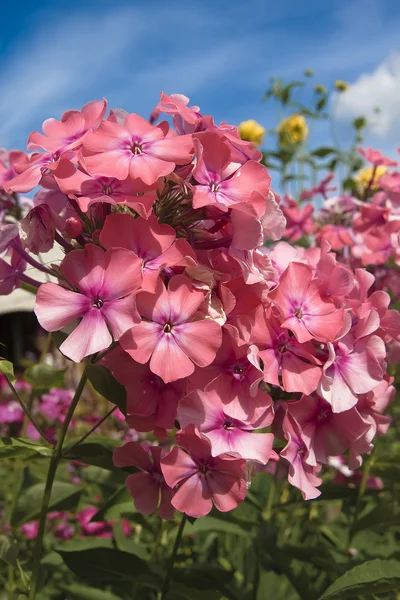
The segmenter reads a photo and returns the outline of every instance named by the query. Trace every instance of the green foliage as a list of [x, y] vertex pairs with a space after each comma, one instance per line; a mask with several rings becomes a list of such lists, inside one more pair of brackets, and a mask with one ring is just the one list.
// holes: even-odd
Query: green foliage
[[31, 384], [35, 391], [39, 393], [43, 393], [47, 391], [51, 388], [60, 388], [64, 387], [64, 380], [65, 370], [59, 370], [51, 366], [41, 363], [39, 363], [27, 368], [24, 373], [24, 379]]
[[126, 415], [126, 390], [112, 375], [108, 369], [100, 365], [89, 364], [87, 367], [88, 378], [96, 391], [105, 398], [118, 406], [121, 411]]
[[338, 579], [321, 595], [320, 600], [339, 600], [349, 598], [356, 598], [361, 595], [379, 594], [394, 590], [400, 589], [400, 562], [391, 560], [384, 560], [376, 559], [359, 565], [348, 571]]

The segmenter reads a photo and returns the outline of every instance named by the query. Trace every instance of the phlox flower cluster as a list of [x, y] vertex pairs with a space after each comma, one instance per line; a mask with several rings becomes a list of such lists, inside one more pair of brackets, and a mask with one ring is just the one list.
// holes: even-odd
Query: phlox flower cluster
[[[371, 451], [374, 435], [385, 433], [390, 421], [383, 413], [394, 392], [386, 372], [386, 343], [400, 339], [399, 314], [389, 309], [389, 294], [372, 290], [375, 277], [360, 267], [355, 271], [339, 262], [334, 242], [323, 238], [319, 247], [306, 249], [277, 241], [291, 228], [290, 239], [296, 240], [299, 231], [314, 232], [310, 208], [299, 212], [287, 202], [281, 210], [279, 197], [270, 189], [271, 179], [254, 144], [241, 139], [237, 128], [204, 115], [182, 95], [162, 96], [149, 121], [136, 114], [107, 109], [105, 101], [91, 102], [79, 111], [67, 111], [60, 121], [51, 118], [43, 123], [43, 133], [31, 133], [27, 146], [34, 154], [9, 155], [2, 192], [15, 210], [16, 192], [27, 192], [40, 185], [29, 211], [18, 224], [4, 213], [1, 250], [9, 255], [3, 262], [3, 293], [8, 293], [21, 281], [27, 281], [24, 266], [38, 262], [33, 256], [59, 243], [66, 254], [60, 265], [52, 265], [49, 272], [58, 279], [38, 285], [35, 313], [43, 329], [53, 332], [66, 328], [68, 335], [59, 350], [75, 363], [96, 354], [127, 391], [126, 421], [140, 434], [153, 433], [158, 442], [129, 442], [115, 449], [114, 463], [121, 468], [134, 468], [125, 481], [139, 511], [148, 514], [158, 510], [162, 518], [171, 519], [175, 509], [196, 518], [208, 514], [213, 506], [225, 513], [245, 499], [253, 471], [263, 469], [269, 461], [280, 461], [287, 467], [289, 480], [307, 499], [319, 496], [322, 470], [333, 457], [345, 456], [351, 470], [362, 464], [362, 455]], [[274, 449], [274, 435], [282, 440], [279, 455]], [[156, 123], [162, 113], [172, 119]], [[329, 180], [318, 190], [325, 194]]]

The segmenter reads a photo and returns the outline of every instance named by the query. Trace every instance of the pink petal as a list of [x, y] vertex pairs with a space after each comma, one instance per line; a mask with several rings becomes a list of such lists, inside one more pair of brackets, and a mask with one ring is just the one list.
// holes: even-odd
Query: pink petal
[[[221, 512], [227, 512], [237, 507], [244, 499], [247, 493], [247, 487], [244, 479], [233, 478], [228, 474], [219, 472], [216, 476], [211, 478], [207, 477], [208, 486], [212, 495], [212, 499], [217, 509]], [[225, 491], [225, 487], [229, 481], [230, 488], [229, 491]], [[223, 491], [219, 491], [221, 487]]]
[[126, 296], [136, 290], [140, 288], [142, 280], [141, 265], [141, 261], [134, 253], [129, 250], [120, 248], [105, 252], [109, 261], [105, 270], [103, 284], [99, 294], [103, 301], [108, 300], [112, 300]]
[[124, 298], [110, 301], [106, 301], [101, 309], [102, 314], [112, 332], [114, 340], [119, 340], [124, 333], [136, 325], [140, 324], [141, 320], [136, 308], [135, 299], [132, 293]]
[[192, 284], [190, 279], [184, 275], [176, 275], [170, 280], [168, 288], [169, 300], [171, 307], [171, 322], [175, 325], [186, 322], [192, 317], [204, 300], [205, 296], [203, 292], [195, 289]]
[[200, 367], [208, 366], [215, 359], [216, 353], [222, 342], [222, 331], [220, 325], [214, 321], [207, 319], [200, 320], [189, 323], [184, 323], [173, 327], [172, 332], [177, 344], [194, 363]]
[[61, 269], [66, 278], [77, 287], [85, 294], [93, 298], [97, 296], [103, 284], [104, 278], [104, 273], [108, 263], [108, 257], [104, 251], [99, 247], [90, 243], [85, 245], [84, 249], [74, 250], [66, 255], [61, 265]]
[[121, 446], [119, 446], [114, 450], [113, 457], [113, 461], [116, 466], [121, 468], [125, 467], [134, 466], [149, 473], [153, 471], [153, 466], [148, 454], [140, 444], [133, 442], [129, 442]]
[[[188, 376], [192, 374], [194, 370], [194, 366], [192, 362], [177, 342], [174, 336], [170, 333], [163, 333], [163, 332], [152, 354], [150, 362], [150, 368], [152, 372], [161, 377], [166, 384]], [[134, 336], [135, 327], [132, 331]]]
[[141, 513], [147, 515], [151, 514], [157, 509], [159, 501], [159, 486], [153, 476], [147, 473], [140, 472], [128, 476], [126, 480], [126, 487], [133, 498], [136, 509]]
[[188, 478], [178, 489], [175, 493], [171, 501], [173, 506], [178, 510], [194, 518], [200, 518], [208, 514], [212, 508], [212, 501], [208, 494], [206, 486], [205, 488], [204, 480], [196, 473]]
[[147, 322], [141, 322], [140, 324], [127, 331], [119, 340], [122, 347], [132, 358], [138, 362], [143, 364], [147, 362], [161, 338], [164, 334], [161, 327], [157, 323]]
[[90, 308], [91, 304], [90, 300], [83, 295], [67, 290], [56, 284], [49, 282], [41, 285], [38, 290], [36, 298], [35, 313], [41, 326], [48, 331], [58, 331], [77, 318], [83, 316]]
[[83, 156], [83, 162], [86, 169], [91, 175], [99, 175], [111, 177], [114, 177], [120, 180], [126, 179], [129, 175], [133, 154], [129, 151], [118, 149], [108, 151], [90, 156]]
[[60, 347], [60, 351], [75, 362], [80, 362], [84, 357], [108, 348], [112, 342], [112, 338], [100, 310], [96, 308], [91, 308], [85, 315], [79, 324], [63, 343]]
[[198, 470], [198, 467], [188, 453], [175, 446], [169, 454], [168, 454], [160, 460], [161, 470], [167, 484], [171, 488], [173, 488], [183, 480], [196, 474]]
[[132, 159], [130, 161], [129, 174], [132, 179], [140, 179], [147, 185], [153, 185], [159, 178], [171, 174], [175, 167], [175, 163], [162, 160], [149, 155], [149, 154], [141, 153], [143, 154], [132, 155]]
[[212, 390], [200, 391], [202, 390], [195, 390], [180, 401], [178, 407], [178, 418], [181, 428], [183, 428], [190, 424], [196, 425], [200, 431], [206, 432], [216, 428], [224, 421], [223, 406], [220, 396]]

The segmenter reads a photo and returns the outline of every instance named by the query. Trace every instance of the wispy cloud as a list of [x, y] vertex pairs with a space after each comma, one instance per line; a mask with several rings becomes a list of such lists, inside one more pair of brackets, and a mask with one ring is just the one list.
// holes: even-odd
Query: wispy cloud
[[[345, 121], [360, 115], [366, 115], [370, 123], [371, 131], [379, 137], [384, 137], [398, 140], [400, 136], [400, 113], [399, 108], [400, 86], [400, 53], [394, 53], [370, 73], [365, 73], [358, 77], [341, 99], [338, 114]], [[378, 108], [380, 112], [376, 115], [375, 108]]]

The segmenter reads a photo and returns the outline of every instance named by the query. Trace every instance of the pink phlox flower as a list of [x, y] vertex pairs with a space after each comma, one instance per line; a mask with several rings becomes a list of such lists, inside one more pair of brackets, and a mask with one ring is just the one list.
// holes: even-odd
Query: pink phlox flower
[[70, 151], [75, 151], [80, 147], [85, 136], [90, 132], [94, 131], [98, 128], [104, 117], [107, 106], [107, 102], [104, 98], [103, 101], [92, 101], [82, 107], [81, 111], [71, 110], [64, 112], [60, 122], [53, 118], [47, 119], [42, 126], [43, 134], [36, 132], [29, 135], [27, 148], [30, 150], [42, 149], [54, 154], [65, 155]]
[[25, 152], [14, 150], [9, 152], [5, 151], [1, 153], [0, 160], [0, 190], [5, 182], [9, 181], [17, 175], [17, 172], [15, 171], [14, 164], [26, 158]]
[[171, 503], [178, 510], [198, 519], [211, 511], [213, 504], [220, 512], [226, 512], [235, 508], [246, 497], [247, 487], [244, 477], [245, 475], [246, 461], [235, 454], [226, 453], [213, 457], [211, 451], [211, 444], [209, 439], [198, 431], [193, 424], [188, 426], [176, 434], [176, 440], [180, 447], [175, 446], [161, 461], [161, 469], [167, 483], [174, 491]]
[[161, 92], [160, 100], [156, 108], [157, 111], [167, 114], [178, 115], [187, 123], [191, 125], [196, 125], [201, 117], [200, 112], [200, 108], [197, 106], [188, 107], [189, 102], [189, 98], [188, 98], [182, 94], [172, 94], [169, 96], [163, 92]]
[[222, 331], [222, 343], [212, 363], [204, 368], [196, 368], [193, 374], [189, 378], [189, 389], [202, 389], [214, 379], [218, 377], [225, 388], [225, 397], [236, 397], [241, 405], [244, 419], [253, 417], [255, 407], [264, 403], [268, 405], [271, 401], [269, 395], [259, 389], [259, 384], [262, 379], [262, 373], [258, 365], [254, 366], [248, 359], [248, 345], [239, 345], [239, 339], [233, 328], [229, 329], [225, 327]]
[[113, 339], [117, 340], [129, 329], [140, 321], [135, 305], [134, 294], [140, 287], [142, 280], [140, 260], [131, 251], [124, 249], [109, 250], [105, 252], [100, 248], [92, 244], [87, 244], [84, 249], [71, 251], [64, 259], [61, 265], [61, 273], [76, 291], [70, 290], [50, 282], [41, 285], [36, 296], [35, 312], [42, 327], [48, 331], [58, 331], [79, 317], [83, 319], [60, 347], [61, 352], [76, 362], [80, 362], [83, 357], [108, 348]]
[[312, 204], [307, 204], [301, 208], [296, 200], [286, 196], [283, 200], [281, 207], [283, 214], [285, 217], [287, 222], [285, 231], [283, 232], [283, 236], [293, 242], [299, 240], [304, 235], [308, 235], [314, 231], [315, 231], [316, 227], [312, 218], [314, 208]]
[[265, 403], [254, 407], [252, 418], [244, 418], [242, 406], [238, 398], [232, 394], [227, 396], [228, 389], [220, 375], [206, 386], [204, 390], [194, 390], [180, 401], [178, 408], [178, 419], [182, 429], [191, 424], [195, 425], [199, 431], [205, 434], [211, 442], [211, 454], [215, 456], [228, 452], [235, 452], [243, 458], [266, 464], [271, 456], [273, 437], [272, 433], [263, 433], [255, 434], [254, 431], [269, 426], [272, 422], [274, 416], [271, 397], [264, 392], [264, 399]]
[[55, 237], [56, 229], [63, 229], [63, 220], [52, 210], [48, 204], [40, 204], [33, 207], [25, 217], [19, 223], [20, 238], [24, 249], [34, 254], [45, 253], [49, 251], [53, 246]]
[[136, 509], [141, 513], [147, 515], [153, 513], [158, 509], [159, 514], [162, 519], [169, 520], [173, 518], [174, 512], [174, 508], [171, 502], [173, 493], [171, 487], [166, 482], [160, 465], [160, 461], [164, 452], [161, 447], [155, 446], [146, 447], [145, 445], [133, 442], [128, 443], [116, 448], [113, 456], [114, 464], [118, 467], [137, 467], [139, 472], [128, 475], [126, 483], [129, 492], [133, 498]]
[[186, 379], [181, 379], [171, 383], [164, 383], [161, 378], [154, 374], [150, 369], [148, 364], [144, 365], [136, 362], [125, 352], [121, 348], [117, 348], [104, 359], [103, 363], [113, 374], [118, 381], [125, 386], [127, 397], [126, 411], [128, 424], [138, 431], [150, 431], [155, 428], [163, 430], [172, 429], [176, 418], [178, 402], [186, 393]]
[[98, 507], [94, 506], [88, 506], [77, 514], [77, 520], [81, 527], [81, 533], [83, 537], [88, 537], [113, 538], [112, 522], [95, 521], [91, 520], [99, 511]]
[[141, 218], [135, 219], [129, 215], [115, 214], [108, 215], [100, 235], [100, 243], [107, 249], [120, 247], [132, 250], [141, 261], [143, 278], [142, 289], [155, 292], [159, 274], [164, 268], [178, 267], [194, 267], [197, 263], [196, 255], [188, 242], [182, 238], [177, 238], [175, 230], [167, 224], [160, 224], [154, 214], [145, 221]]
[[19, 424], [24, 421], [24, 414], [18, 402], [14, 400], [9, 400], [3, 401], [3, 398], [0, 402], [0, 424], [11, 424], [15, 423]]
[[69, 389], [51, 388], [48, 393], [41, 396], [40, 408], [40, 412], [51, 421], [58, 421], [63, 422], [66, 413], [71, 403], [73, 396], [73, 392]]
[[353, 246], [355, 242], [354, 235], [351, 230], [343, 225], [327, 224], [315, 233], [316, 240], [319, 242], [323, 239], [326, 239], [330, 244], [333, 250], [342, 250], [347, 246]]
[[312, 339], [323, 342], [333, 341], [344, 323], [344, 308], [337, 309], [334, 303], [321, 297], [317, 282], [313, 278], [312, 269], [307, 265], [300, 263], [291, 263], [281, 277], [278, 286], [268, 295], [278, 310], [282, 319], [281, 327], [290, 329], [294, 334], [298, 342], [303, 343]]
[[222, 340], [221, 328], [216, 322], [196, 314], [204, 299], [204, 295], [201, 291], [195, 290], [190, 280], [185, 275], [176, 275], [169, 281], [168, 290], [159, 278], [155, 293], [140, 292], [137, 297], [137, 305], [140, 314], [146, 319], [126, 333], [120, 340], [121, 345], [135, 361], [145, 364], [150, 358], [150, 370], [162, 378], [164, 382], [168, 383], [192, 374], [196, 365], [202, 367], [208, 366], [214, 359]]
[[129, 176], [133, 179], [141, 179], [145, 185], [153, 185], [159, 178], [170, 174], [176, 166], [191, 163], [193, 144], [191, 135], [173, 136], [168, 135], [169, 127], [166, 122], [153, 126], [137, 114], [128, 114], [123, 125], [109, 120], [103, 121], [96, 133], [89, 133], [83, 142], [82, 160], [85, 167], [90, 174], [116, 178], [123, 181]]
[[[329, 252], [322, 252], [321, 257], [318, 263], [316, 273], [318, 280], [319, 289], [323, 297], [337, 300], [342, 299], [349, 295], [354, 286], [354, 275], [350, 269], [337, 263], [335, 255]], [[323, 238], [321, 245], [322, 248], [324, 240]]]
[[21, 283], [21, 278], [18, 276], [26, 271], [27, 264], [23, 257], [19, 253], [12, 249], [11, 252], [11, 260], [8, 262], [0, 258], [0, 295], [8, 295], [16, 288], [20, 287]]
[[36, 539], [39, 529], [39, 521], [35, 520], [36, 521], [29, 521], [23, 524], [20, 528], [21, 533], [25, 536], [26, 539], [31, 540]]
[[320, 465], [312, 466], [306, 461], [308, 452], [306, 445], [303, 439], [301, 430], [299, 426], [289, 413], [286, 413], [282, 425], [284, 435], [288, 443], [279, 455], [289, 463], [289, 468], [288, 481], [300, 490], [304, 499], [307, 500], [316, 498], [322, 494], [317, 488], [323, 482], [317, 475], [320, 470]]
[[329, 192], [337, 191], [337, 186], [330, 186], [329, 183], [335, 178], [335, 173], [330, 172], [326, 175], [318, 185], [312, 187], [311, 190], [304, 190], [300, 195], [301, 200], [306, 200], [310, 199], [319, 194], [325, 199], [326, 199]]
[[312, 466], [316, 466], [320, 463], [328, 464], [330, 456], [338, 456], [359, 442], [371, 428], [370, 422], [355, 407], [340, 413], [334, 413], [329, 403], [317, 396], [303, 396], [300, 400], [286, 403], [287, 412], [297, 423], [302, 433], [302, 438], [307, 449], [306, 462]]
[[76, 200], [81, 211], [87, 212], [92, 205], [100, 202], [112, 205], [124, 204], [137, 212], [141, 217], [146, 218], [151, 214], [152, 206], [157, 198], [154, 187], [144, 185], [140, 180], [133, 181], [130, 177], [122, 181], [113, 177], [91, 176], [78, 169], [70, 161], [62, 160], [53, 174], [62, 192], [72, 199]]
[[364, 149], [360, 147], [356, 149], [360, 155], [368, 162], [372, 164], [376, 167], [381, 165], [394, 167], [398, 165], [398, 163], [385, 156], [378, 150], [369, 147], [369, 148]]
[[254, 356], [258, 362], [261, 358], [263, 365], [263, 380], [267, 382], [280, 387], [288, 392], [300, 392], [308, 394], [316, 390], [322, 374], [319, 360], [315, 358], [315, 350], [311, 342], [300, 343], [285, 329], [280, 328], [279, 320], [270, 310], [266, 312], [262, 305], [247, 317], [249, 336], [253, 344], [250, 348], [249, 357]]
[[243, 164], [232, 162], [231, 150], [229, 142], [217, 133], [211, 132], [197, 133], [194, 142], [197, 161], [193, 174], [196, 183], [193, 187], [193, 207], [198, 208], [209, 205], [216, 205], [221, 211], [226, 212], [233, 204], [250, 202], [252, 194], [256, 191], [266, 198], [268, 193], [271, 179], [266, 168], [258, 162], [249, 160]]
[[385, 364], [384, 360], [386, 355], [385, 345], [380, 337], [373, 335], [357, 340], [349, 333], [334, 344], [328, 344], [329, 357], [323, 368], [323, 373], [318, 392], [331, 405], [334, 412], [339, 413], [348, 410], [357, 404], [359, 394], [363, 394], [372, 390], [382, 381]]

